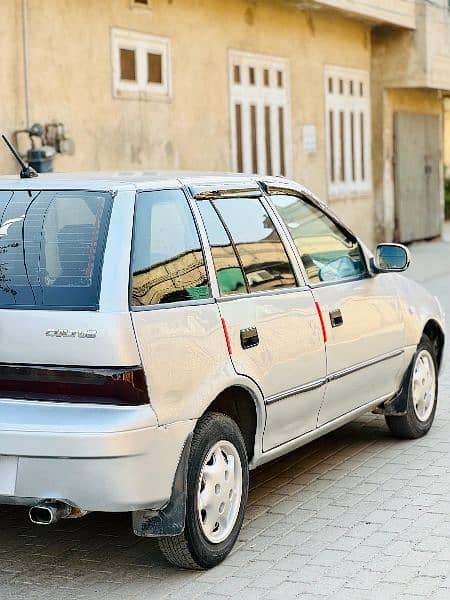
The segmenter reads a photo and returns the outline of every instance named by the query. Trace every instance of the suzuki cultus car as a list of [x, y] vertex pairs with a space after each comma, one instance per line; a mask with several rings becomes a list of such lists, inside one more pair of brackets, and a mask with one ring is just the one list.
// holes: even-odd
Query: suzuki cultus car
[[0, 332], [3, 341], [0, 354], [0, 504], [29, 505], [31, 521], [46, 525], [94, 511], [130, 511], [136, 535], [158, 537], [164, 556], [180, 567], [203, 569], [216, 565], [231, 551], [242, 525], [249, 484], [249, 471], [343, 425], [368, 410], [383, 413], [394, 436], [413, 439], [428, 433], [434, 418], [444, 343], [443, 311], [434, 297], [400, 273], [409, 266], [408, 249], [396, 244], [380, 244], [374, 254], [320, 201], [301, 185], [283, 178], [234, 175], [192, 175], [141, 173], [0, 178]]

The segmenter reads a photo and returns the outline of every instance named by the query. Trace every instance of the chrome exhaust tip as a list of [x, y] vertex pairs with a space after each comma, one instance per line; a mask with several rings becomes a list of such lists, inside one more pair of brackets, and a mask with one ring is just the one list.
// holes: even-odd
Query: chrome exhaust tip
[[72, 507], [60, 501], [45, 501], [30, 508], [29, 515], [30, 520], [33, 524], [44, 525], [51, 525], [56, 523], [60, 520], [69, 517], [72, 511]]

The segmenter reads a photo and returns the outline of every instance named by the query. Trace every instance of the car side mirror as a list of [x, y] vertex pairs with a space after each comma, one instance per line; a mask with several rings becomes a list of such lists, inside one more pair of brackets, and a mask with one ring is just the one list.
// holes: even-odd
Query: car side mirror
[[405, 271], [410, 266], [410, 252], [405, 246], [398, 244], [384, 243], [377, 246], [375, 259], [373, 259], [373, 268], [376, 273], [399, 272]]

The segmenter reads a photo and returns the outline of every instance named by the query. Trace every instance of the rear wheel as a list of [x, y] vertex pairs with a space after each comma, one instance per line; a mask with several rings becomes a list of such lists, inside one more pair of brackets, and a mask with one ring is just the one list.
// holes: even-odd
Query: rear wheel
[[387, 424], [394, 436], [405, 439], [413, 439], [418, 438], [426, 434], [432, 426], [436, 410], [438, 389], [436, 352], [434, 346], [425, 334], [419, 344], [410, 369], [406, 414], [399, 416], [386, 416]]
[[249, 479], [247, 457], [244, 440], [236, 422], [221, 413], [207, 413], [197, 424], [192, 443], [188, 470], [185, 532], [177, 536], [160, 538], [159, 543], [162, 552], [171, 563], [179, 567], [193, 569], [207, 569], [219, 564], [229, 553], [233, 547], [241, 528], [247, 500]]

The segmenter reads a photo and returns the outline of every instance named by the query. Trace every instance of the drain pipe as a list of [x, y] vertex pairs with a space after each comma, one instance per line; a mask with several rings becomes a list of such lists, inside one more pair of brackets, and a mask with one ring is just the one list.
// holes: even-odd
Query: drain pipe
[[28, 0], [22, 0], [22, 31], [23, 53], [23, 63], [24, 85], [25, 102], [26, 124], [26, 128], [29, 129], [31, 125], [30, 104], [29, 77], [29, 65], [28, 42]]

